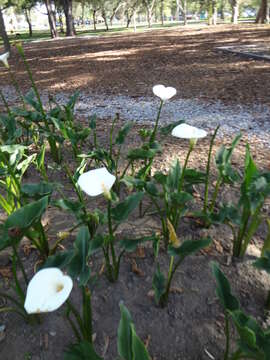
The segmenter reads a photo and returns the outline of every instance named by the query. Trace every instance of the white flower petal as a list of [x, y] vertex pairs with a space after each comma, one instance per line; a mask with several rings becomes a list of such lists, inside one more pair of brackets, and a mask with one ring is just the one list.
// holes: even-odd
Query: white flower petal
[[114, 183], [116, 179], [116, 177], [110, 173], [108, 171], [104, 166], [103, 168], [95, 169], [84, 173], [80, 176], [78, 180], [78, 184], [80, 187], [87, 195], [92, 196], [97, 196], [105, 192], [106, 191], [110, 191], [110, 190]]
[[7, 52], [1, 55], [0, 56], [0, 60], [4, 65], [5, 67], [9, 68], [8, 59], [10, 54], [11, 53]]
[[63, 274], [61, 270], [57, 268], [46, 268], [48, 269], [43, 269], [36, 273], [29, 283], [26, 296], [24, 307], [28, 314], [50, 312], [57, 310], [68, 298], [72, 289], [73, 285], [72, 279], [68, 276]]
[[203, 138], [207, 136], [207, 132], [205, 130], [194, 127], [184, 123], [175, 127], [172, 131], [172, 135], [179, 138], [188, 139], [194, 139]]
[[153, 88], [153, 93], [162, 100], [164, 101], [168, 100], [174, 96], [176, 95], [176, 89], [172, 87], [166, 87], [163, 85], [155, 85]]

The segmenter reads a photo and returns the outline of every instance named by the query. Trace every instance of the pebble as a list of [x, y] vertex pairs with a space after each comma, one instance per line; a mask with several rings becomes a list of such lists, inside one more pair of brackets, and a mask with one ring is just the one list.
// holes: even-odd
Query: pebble
[[[175, 98], [165, 103], [162, 110], [160, 121], [160, 125], [165, 125], [178, 120], [183, 119], [189, 124], [194, 126], [203, 128], [208, 131], [214, 130], [218, 124], [221, 126], [219, 132], [219, 137], [226, 135], [233, 136], [241, 131], [247, 134], [248, 138], [256, 136], [260, 141], [258, 146], [266, 146], [270, 148], [270, 136], [268, 123], [270, 115], [270, 107], [264, 104], [260, 104], [244, 105], [240, 104], [234, 105], [226, 105], [219, 101], [210, 103], [204, 102], [198, 99], [191, 99]], [[143, 124], [153, 124], [156, 117], [159, 104], [159, 99], [155, 97], [132, 97], [124, 95], [108, 95], [104, 94], [96, 95], [82, 90], [75, 106], [75, 113], [80, 116], [88, 118], [90, 116], [96, 114], [98, 118], [113, 118], [116, 113], [120, 113], [120, 118], [128, 121], [132, 121]], [[13, 88], [9, 86], [3, 86], [2, 90], [7, 100], [12, 103], [17, 99], [16, 94]], [[65, 92], [59, 92], [55, 97], [59, 104], [65, 104], [68, 100], [70, 94]], [[48, 94], [44, 91], [41, 96], [44, 103], [48, 103]]]

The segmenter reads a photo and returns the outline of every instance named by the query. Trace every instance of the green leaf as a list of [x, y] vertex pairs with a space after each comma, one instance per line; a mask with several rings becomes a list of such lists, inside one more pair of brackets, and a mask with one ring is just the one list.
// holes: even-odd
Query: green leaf
[[97, 234], [94, 238], [90, 240], [89, 246], [88, 255], [89, 256], [93, 254], [102, 247], [105, 241], [105, 239], [103, 235], [101, 234]]
[[63, 268], [67, 267], [74, 255], [74, 252], [71, 250], [67, 251], [62, 251], [57, 253], [56, 255], [50, 256], [48, 258], [43, 266], [43, 268], [57, 267], [58, 268], [63, 269]]
[[55, 207], [56, 206], [63, 210], [67, 210], [72, 212], [73, 213], [77, 215], [78, 213], [82, 208], [82, 204], [78, 201], [73, 201], [66, 199], [61, 199], [54, 202]]
[[144, 242], [150, 241], [152, 242], [157, 241], [157, 236], [154, 234], [150, 236], [145, 236], [140, 238], [134, 239], [122, 239], [119, 244], [121, 248], [125, 249], [125, 251], [131, 252], [135, 251], [138, 245]]
[[270, 274], [270, 250], [266, 250], [268, 251], [265, 251], [263, 256], [255, 261], [253, 264], [257, 269], [264, 270]]
[[174, 192], [170, 194], [170, 197], [173, 204], [173, 206], [181, 206], [192, 200], [193, 200], [193, 196], [186, 192], [182, 191], [179, 193]]
[[146, 348], [141, 339], [137, 336], [134, 325], [132, 324], [131, 323], [132, 339], [132, 351], [133, 355], [132, 359], [135, 360], [151, 360]]
[[267, 233], [266, 240], [265, 238], [264, 243], [262, 251], [261, 256], [264, 256], [265, 253], [268, 249], [270, 252], [270, 219], [267, 219], [268, 232]]
[[127, 135], [131, 129], [133, 125], [132, 123], [126, 123], [119, 131], [116, 137], [115, 142], [116, 144], [121, 145], [125, 142], [125, 139]]
[[112, 210], [112, 217], [114, 221], [119, 222], [125, 221], [128, 217], [136, 208], [138, 206], [144, 195], [144, 193], [142, 192], [138, 192], [129, 196], [123, 201], [116, 205]]
[[30, 183], [22, 185], [21, 190], [21, 192], [24, 196], [31, 197], [38, 199], [39, 198], [47, 195], [51, 195], [54, 189], [54, 184], [45, 182], [42, 182], [38, 183]]
[[166, 291], [166, 281], [165, 277], [161, 271], [160, 270], [160, 266], [158, 265], [153, 278], [153, 283], [152, 283], [155, 294], [155, 300], [157, 304], [159, 304], [160, 299], [162, 296]]
[[119, 323], [118, 330], [118, 335], [117, 342], [118, 352], [121, 358], [125, 360], [133, 360], [132, 353], [132, 332], [131, 327], [132, 321], [131, 316], [127, 308], [121, 303], [120, 302], [121, 319]]
[[177, 248], [170, 245], [168, 249], [168, 253], [172, 256], [178, 256], [182, 258], [183, 259], [188, 256], [204, 248], [208, 247], [211, 243], [212, 242], [210, 238], [205, 238], [207, 239], [193, 240], [185, 240], [181, 246]]
[[220, 300], [225, 310], [227, 310], [234, 311], [239, 309], [239, 303], [237, 299], [233, 294], [232, 296], [230, 284], [226, 277], [215, 262], [212, 262], [211, 267], [212, 265], [212, 272], [215, 277], [217, 285], [216, 293]]
[[178, 191], [179, 184], [181, 177], [181, 169], [179, 160], [176, 160], [176, 161], [171, 167], [167, 176], [166, 183], [166, 184], [170, 191]]
[[160, 128], [160, 130], [159, 130], [161, 135], [166, 136], [170, 134], [171, 134], [171, 133], [174, 128], [175, 127], [183, 123], [185, 123], [185, 120], [181, 120], [174, 122], [166, 126]]
[[143, 160], [152, 159], [155, 155], [157, 151], [152, 149], [151, 149], [135, 148], [137, 149], [132, 149], [128, 151], [127, 159], [134, 161], [135, 160]]
[[39, 200], [26, 205], [17, 210], [9, 216], [4, 225], [6, 229], [13, 228], [21, 229], [22, 230], [27, 229], [30, 227], [39, 220], [47, 208], [49, 202], [49, 198], [50, 197], [46, 196]]
[[75, 254], [68, 266], [68, 273], [74, 278], [79, 278], [79, 286], [85, 286], [90, 278], [90, 270], [87, 264], [89, 249], [90, 236], [88, 228], [86, 226], [82, 226], [79, 231], [74, 244], [74, 250]]
[[64, 360], [102, 360], [104, 359], [97, 355], [92, 344], [86, 341], [83, 341], [78, 344], [71, 345], [67, 351], [65, 351], [64, 358]]

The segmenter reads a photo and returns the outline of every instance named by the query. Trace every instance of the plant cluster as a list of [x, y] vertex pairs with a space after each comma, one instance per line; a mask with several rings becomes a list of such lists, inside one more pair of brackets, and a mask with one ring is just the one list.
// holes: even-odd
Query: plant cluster
[[[1, 97], [6, 110], [0, 117], [0, 184], [1, 188], [0, 205], [7, 216], [0, 226], [0, 251], [8, 247], [12, 248], [12, 268], [15, 286], [14, 294], [0, 293], [11, 304], [0, 311], [13, 311], [31, 323], [41, 322], [40, 314], [55, 311], [65, 303], [66, 310], [65, 315], [77, 339], [77, 344], [71, 346], [65, 353], [65, 359], [100, 359], [93, 348], [92, 310], [91, 299], [98, 276], [93, 272], [91, 259], [97, 252], [103, 256], [105, 273], [109, 281], [114, 282], [118, 280], [123, 254], [136, 250], [137, 246], [146, 242], [152, 246], [155, 263], [153, 274], [153, 287], [157, 305], [164, 308], [168, 303], [172, 282], [178, 268], [186, 258], [211, 245], [211, 238], [181, 240], [181, 218], [188, 215], [199, 221], [202, 226], [208, 227], [223, 223], [227, 224], [233, 232], [233, 257], [243, 257], [252, 238], [264, 218], [263, 211], [264, 202], [270, 192], [270, 173], [260, 171], [254, 162], [247, 144], [243, 174], [233, 167], [231, 159], [241, 135], [236, 136], [230, 147], [221, 146], [214, 158], [217, 174], [214, 189], [210, 188], [211, 169], [213, 148], [218, 129], [212, 135], [208, 152], [207, 168], [202, 172], [188, 166], [190, 157], [199, 139], [207, 136], [207, 131], [185, 124], [183, 120], [160, 129], [159, 124], [162, 107], [177, 93], [174, 88], [157, 85], [153, 87], [153, 93], [161, 100], [153, 129], [140, 129], [139, 134], [141, 141], [140, 146], [122, 152], [132, 126], [129, 122], [117, 129], [118, 114], [116, 115], [109, 130], [107, 146], [102, 145], [98, 136], [95, 116], [91, 117], [86, 127], [75, 120], [74, 110], [78, 94], [73, 95], [65, 105], [61, 105], [53, 98], [49, 98], [48, 107], [43, 104], [21, 44], [16, 44], [33, 87], [25, 97], [22, 93], [8, 63], [8, 54], [4, 54], [0, 60], [10, 73], [22, 105], [11, 109], [1, 91]], [[269, 335], [241, 311], [238, 302], [231, 293], [229, 283], [216, 264], [212, 266], [218, 285], [217, 292], [225, 311], [227, 343], [224, 359], [229, 359], [229, 318], [234, 323], [240, 337], [239, 346], [230, 359], [250, 358], [269, 359]], [[150, 359], [147, 349], [137, 335], [130, 314], [124, 305], [120, 303], [121, 317], [118, 333], [118, 352], [122, 359]], [[168, 172], [154, 171], [154, 158], [163, 150], [159, 138], [170, 135], [190, 141], [183, 167], [177, 159]], [[139, 237], [119, 237], [119, 227], [127, 221], [137, 208], [141, 217], [154, 211], [160, 220], [161, 232]], [[73, 214], [74, 222], [70, 228], [60, 235], [55, 245], [51, 246], [42, 218], [50, 205]], [[30, 281], [20, 257], [19, 247], [23, 238], [27, 238], [40, 257], [39, 269]], [[49, 171], [58, 171], [66, 176], [72, 186], [74, 197], [67, 196], [61, 184], [51, 181]], [[225, 185], [241, 189], [239, 200], [234, 204], [221, 202], [221, 190]], [[194, 187], [200, 185], [205, 191], [201, 210], [193, 211], [190, 204], [195, 202]], [[255, 265], [269, 271], [269, 234], [261, 258]], [[69, 298], [74, 284], [81, 290], [81, 308], [77, 309]], [[160, 249], [168, 254], [169, 267], [166, 275], [160, 264]], [[63, 249], [59, 245], [67, 236], [76, 232], [76, 238], [71, 247]], [[103, 205], [95, 209], [89, 208], [87, 198], [103, 197]], [[39, 174], [40, 182], [32, 183], [24, 180], [30, 168]], [[65, 161], [64, 150], [67, 146], [71, 151], [73, 163]]]

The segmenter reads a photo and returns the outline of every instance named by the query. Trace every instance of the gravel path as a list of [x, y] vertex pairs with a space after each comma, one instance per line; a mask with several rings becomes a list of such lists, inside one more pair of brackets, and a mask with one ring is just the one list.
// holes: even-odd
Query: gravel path
[[[256, 137], [263, 146], [270, 147], [270, 106], [257, 104], [251, 106], [239, 105], [225, 105], [220, 102], [210, 103], [203, 102], [195, 99], [188, 99], [175, 98], [166, 103], [162, 110], [160, 123], [165, 124], [182, 119], [184, 119], [188, 124], [203, 128], [207, 130], [213, 130], [219, 123], [221, 126], [218, 136], [233, 135], [241, 131], [245, 133], [250, 137]], [[98, 95], [82, 92], [77, 102], [75, 110], [77, 115], [86, 118], [94, 114], [99, 118], [111, 118], [118, 112], [121, 118], [128, 121], [134, 121], [140, 123], [153, 123], [156, 116], [159, 103], [159, 99], [154, 97], [139, 97]], [[12, 88], [6, 86], [2, 90], [10, 103], [16, 102], [16, 96]], [[59, 103], [63, 104], [67, 102], [69, 95], [68, 93], [58, 93], [56, 98]], [[48, 97], [46, 93], [42, 93], [43, 102], [48, 102]]]

